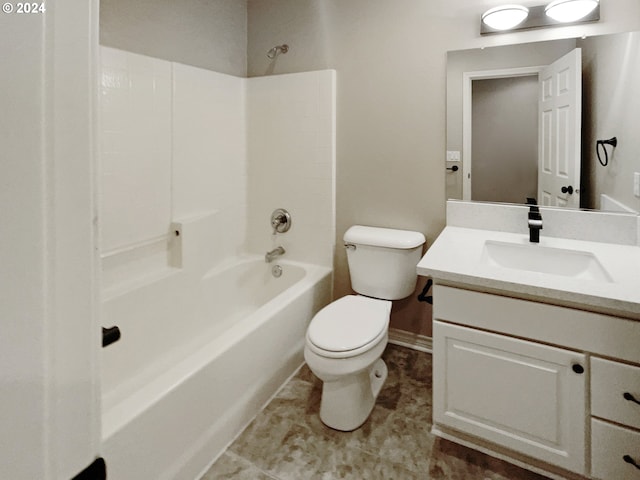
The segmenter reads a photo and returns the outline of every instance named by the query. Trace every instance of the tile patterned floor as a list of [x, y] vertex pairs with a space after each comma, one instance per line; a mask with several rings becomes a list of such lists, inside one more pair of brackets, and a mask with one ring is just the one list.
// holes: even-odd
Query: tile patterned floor
[[200, 480], [232, 479], [237, 480], [332, 480], [336, 479], [379, 480], [447, 479], [458, 480], [546, 480], [543, 477], [472, 450], [431, 435], [431, 355], [389, 344], [383, 356], [388, 367], [389, 375], [370, 417], [365, 424], [354, 432], [338, 432], [323, 425], [318, 416], [322, 384], [305, 365], [281, 390]]

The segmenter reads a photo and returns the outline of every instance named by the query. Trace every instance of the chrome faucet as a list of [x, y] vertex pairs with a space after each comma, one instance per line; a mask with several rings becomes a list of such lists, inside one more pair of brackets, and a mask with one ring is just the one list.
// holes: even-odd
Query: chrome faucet
[[285, 249], [281, 246], [279, 246], [274, 249], [270, 251], [265, 254], [265, 261], [266, 263], [270, 263], [273, 259], [279, 256], [281, 256], [285, 254]]
[[542, 218], [535, 198], [527, 198], [527, 203], [530, 208], [528, 215], [529, 241], [532, 243], [539, 243], [539, 239], [540, 231], [543, 227]]

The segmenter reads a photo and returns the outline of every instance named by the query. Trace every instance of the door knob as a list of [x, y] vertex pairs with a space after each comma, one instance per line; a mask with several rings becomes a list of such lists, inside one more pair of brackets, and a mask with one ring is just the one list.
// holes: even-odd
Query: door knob
[[574, 190], [572, 186], [564, 186], [561, 188], [561, 192], [564, 193], [572, 194]]

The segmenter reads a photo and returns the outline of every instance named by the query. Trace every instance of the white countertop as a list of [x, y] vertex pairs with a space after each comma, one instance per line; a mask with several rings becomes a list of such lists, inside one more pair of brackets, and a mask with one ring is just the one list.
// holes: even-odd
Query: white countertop
[[443, 231], [417, 265], [418, 275], [433, 277], [436, 282], [466, 286], [476, 289], [518, 297], [528, 298], [613, 314], [640, 320], [640, 247], [636, 246], [560, 238], [545, 237], [542, 230], [538, 246], [572, 250], [592, 253], [611, 277], [611, 281], [599, 281], [490, 265], [482, 260], [486, 240], [531, 245], [535, 248], [536, 244], [529, 244], [528, 235], [498, 231], [448, 226]]

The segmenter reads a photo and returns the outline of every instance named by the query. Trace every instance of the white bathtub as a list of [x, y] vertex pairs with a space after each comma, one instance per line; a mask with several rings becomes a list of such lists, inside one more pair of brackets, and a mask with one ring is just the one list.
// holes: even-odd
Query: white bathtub
[[[121, 366], [130, 363], [133, 367], [122, 372], [129, 377], [103, 395], [103, 452], [110, 480], [128, 480], [195, 479], [207, 468], [303, 361], [304, 334], [312, 316], [331, 300], [331, 269], [286, 261], [278, 262], [283, 268], [283, 276], [275, 279], [271, 274], [272, 264], [267, 265], [261, 257], [237, 259], [204, 275], [192, 298], [198, 299], [192, 309], [186, 308], [181, 298], [176, 298], [177, 308], [185, 311], [183, 316], [176, 313], [147, 315], [148, 326], [137, 320], [133, 326], [121, 325], [122, 339], [103, 361], [107, 376], [116, 377]], [[181, 279], [168, 278], [167, 293]], [[146, 330], [149, 334], [147, 340], [140, 334]], [[168, 333], [162, 336], [163, 327]]]

